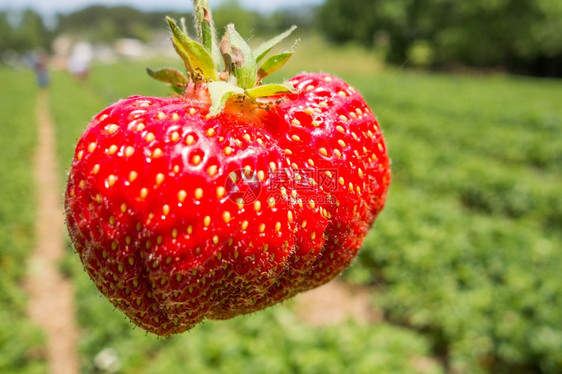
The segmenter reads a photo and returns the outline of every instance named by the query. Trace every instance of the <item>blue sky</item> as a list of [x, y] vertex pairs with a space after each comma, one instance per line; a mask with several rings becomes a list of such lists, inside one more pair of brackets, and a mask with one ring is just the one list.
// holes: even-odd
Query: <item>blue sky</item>
[[[93, 4], [114, 5], [130, 5], [141, 9], [150, 10], [168, 9], [169, 10], [180, 10], [188, 11], [192, 9], [192, 0], [0, 0], [0, 9], [19, 9], [28, 7], [36, 10], [46, 15], [51, 15], [57, 12], [67, 13]], [[264, 12], [269, 12], [273, 10], [282, 8], [321, 4], [324, 0], [237, 0], [246, 8]], [[223, 0], [209, 0], [212, 6], [217, 6]]]

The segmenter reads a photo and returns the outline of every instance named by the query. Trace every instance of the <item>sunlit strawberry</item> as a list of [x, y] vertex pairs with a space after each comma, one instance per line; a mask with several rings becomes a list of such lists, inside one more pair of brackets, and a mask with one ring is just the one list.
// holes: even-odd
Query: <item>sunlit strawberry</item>
[[185, 61], [188, 77], [171, 68], [149, 74], [172, 85], [182, 95], [171, 98], [134, 96], [117, 102], [95, 116], [78, 142], [67, 185], [66, 208], [68, 230], [85, 268], [99, 290], [136, 324], [155, 334], [165, 335], [186, 331], [205, 318], [224, 319], [259, 310], [331, 280], [350, 264], [385, 200], [390, 178], [389, 161], [378, 123], [362, 97], [344, 81], [325, 74], [302, 74], [283, 84], [261, 85], [263, 79], [282, 65], [293, 52], [266, 57], [267, 53], [290, 33], [293, 29], [252, 51], [230, 25], [220, 47], [226, 71], [218, 73], [219, 59], [208, 8], [204, 1], [195, 1], [202, 45], [190, 39], [169, 19], [175, 48]]

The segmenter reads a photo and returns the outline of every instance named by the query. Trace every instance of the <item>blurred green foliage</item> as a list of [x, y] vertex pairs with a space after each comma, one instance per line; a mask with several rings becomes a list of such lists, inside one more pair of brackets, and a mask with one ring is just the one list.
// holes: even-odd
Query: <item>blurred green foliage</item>
[[[103, 6], [98, 5], [88, 7], [72, 13], [58, 15], [56, 34], [66, 34], [83, 37], [95, 42], [111, 42], [119, 38], [136, 38], [148, 42], [153, 32], [166, 32], [165, 16], [169, 16], [179, 21], [182, 17], [186, 18], [188, 30], [194, 35], [192, 24], [192, 15], [186, 12], [147, 12], [126, 6]], [[297, 23], [301, 29], [308, 29], [313, 25], [315, 13], [313, 9], [303, 10], [284, 10], [265, 15], [243, 8], [238, 0], [225, 0], [213, 10], [213, 18], [220, 37], [227, 24], [234, 23], [239, 31], [244, 37], [249, 38], [256, 34], [263, 36], [276, 34], [288, 28]]]
[[[541, 0], [477, 0], [460, 2], [455, 0], [356, 0], [351, 2], [346, 0], [326, 0], [319, 13], [319, 22], [322, 32], [336, 42], [356, 41], [365, 45], [384, 44], [388, 49], [388, 61], [400, 64], [410, 57], [412, 63], [420, 65], [449, 66], [457, 64], [480, 67], [504, 67], [511, 71], [537, 75], [562, 76], [562, 5], [561, 1]], [[422, 58], [419, 51], [425, 51]]]
[[21, 19], [15, 24], [9, 21], [13, 15], [5, 11], [0, 11], [0, 52], [9, 49], [19, 52], [24, 52], [38, 48], [49, 50], [54, 36], [53, 32], [47, 28], [41, 16], [36, 11], [29, 9], [25, 9], [21, 15]]
[[[244, 37], [251, 38], [255, 35], [265, 37], [277, 34], [295, 24], [303, 31], [319, 33], [337, 43], [353, 42], [385, 52], [386, 60], [394, 64], [402, 64], [405, 60], [416, 67], [457, 70], [472, 67], [483, 69], [500, 69], [519, 74], [562, 77], [562, 2], [549, 0], [477, 0], [461, 2], [454, 0], [325, 0], [321, 6], [302, 7], [279, 10], [270, 14], [262, 14], [242, 6], [240, 0], [223, 0], [213, 11], [219, 35], [228, 23], [234, 22]], [[40, 47], [48, 50], [55, 35], [66, 35], [96, 43], [111, 43], [120, 38], [134, 38], [145, 42], [153, 41], [155, 32], [165, 33], [165, 15], [178, 19], [186, 16], [190, 25], [191, 15], [183, 12], [144, 11], [128, 6], [111, 6], [93, 5], [71, 13], [59, 14], [53, 29], [48, 29], [37, 13], [29, 9], [24, 11], [20, 22], [17, 14], [0, 12], [0, 50], [11, 49], [21, 52]]]
[[0, 248], [0, 373], [40, 373], [45, 371], [43, 344], [43, 335], [27, 318], [26, 297], [22, 290], [27, 257], [33, 247], [33, 224], [35, 216], [35, 188], [31, 164], [36, 137], [34, 109], [36, 90], [32, 74], [0, 69], [0, 136], [0, 149], [2, 153], [0, 166]]
[[127, 6], [116, 6], [112, 7], [97, 5], [93, 5], [72, 13], [58, 15], [56, 33], [78, 36], [94, 42], [112, 42], [119, 38], [134, 38], [146, 41], [150, 40], [152, 30], [165, 30], [165, 15], [179, 19], [182, 15], [176, 12], [143, 12], [137, 9]]
[[350, 79], [360, 87], [382, 122], [392, 160], [394, 178], [387, 206], [367, 240], [359, 258], [360, 267], [353, 267], [347, 275], [352, 279], [376, 285], [363, 268], [369, 268], [400, 303], [391, 298], [383, 299], [390, 320], [408, 326], [431, 337], [435, 351], [445, 356], [451, 368], [460, 373], [558, 373], [562, 371], [562, 285], [560, 273], [562, 266], [562, 127], [562, 86], [561, 82], [497, 77], [466, 77], [418, 74], [404, 71], [380, 92], [369, 90], [384, 83], [381, 77]]

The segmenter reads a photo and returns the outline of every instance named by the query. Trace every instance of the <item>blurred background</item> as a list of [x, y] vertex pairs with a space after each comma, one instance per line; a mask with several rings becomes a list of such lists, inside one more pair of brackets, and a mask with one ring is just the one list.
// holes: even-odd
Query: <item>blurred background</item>
[[[88, 278], [68, 241], [56, 269], [72, 287], [72, 315], [78, 340], [69, 353], [75, 355], [82, 373], [491, 373], [562, 373], [562, 5], [562, 1], [542, 0], [356, 0], [210, 1], [219, 31], [232, 21], [253, 46], [295, 24], [301, 43], [290, 64], [271, 79], [279, 81], [305, 70], [329, 72], [345, 79], [362, 93], [382, 124], [392, 162], [393, 179], [387, 205], [371, 231], [358, 258], [342, 276], [330, 284], [265, 311], [227, 321], [208, 321], [185, 334], [164, 339], [148, 335], [133, 326], [103, 298]], [[0, 373], [43, 373], [49, 371], [48, 334], [29, 317], [28, 263], [44, 238], [38, 237], [35, 224], [44, 188], [33, 176], [34, 151], [39, 143], [38, 119], [47, 115], [55, 128], [60, 205], [66, 171], [71, 162], [76, 141], [93, 115], [118, 99], [134, 94], [168, 95], [167, 87], [151, 80], [144, 72], [145, 67], [183, 66], [174, 56], [163, 16], [192, 18], [190, 0], [89, 1], [0, 0], [0, 277]]]

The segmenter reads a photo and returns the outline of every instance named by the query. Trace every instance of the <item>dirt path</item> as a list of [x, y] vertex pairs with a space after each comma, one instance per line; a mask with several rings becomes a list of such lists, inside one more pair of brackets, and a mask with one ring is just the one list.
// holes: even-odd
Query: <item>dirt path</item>
[[350, 319], [360, 323], [368, 324], [381, 321], [382, 319], [382, 311], [374, 309], [371, 303], [371, 296], [368, 290], [369, 289], [347, 285], [339, 281], [332, 281], [320, 287], [299, 295], [295, 296], [295, 311], [298, 319], [305, 324], [312, 326], [328, 326], [343, 323]]
[[38, 206], [36, 228], [36, 247], [28, 265], [28, 277], [26, 286], [30, 296], [29, 311], [31, 317], [45, 332], [47, 339], [47, 357], [50, 374], [74, 374], [79, 372], [79, 360], [76, 352], [77, 330], [75, 323], [74, 305], [73, 300], [74, 292], [72, 284], [59, 273], [59, 261], [64, 253], [65, 243], [64, 238], [65, 232], [61, 189], [58, 181], [59, 173], [56, 156], [55, 128], [50, 115], [48, 91], [41, 91], [38, 96], [37, 109], [38, 141], [34, 163], [34, 169], [37, 186], [37, 198]]

